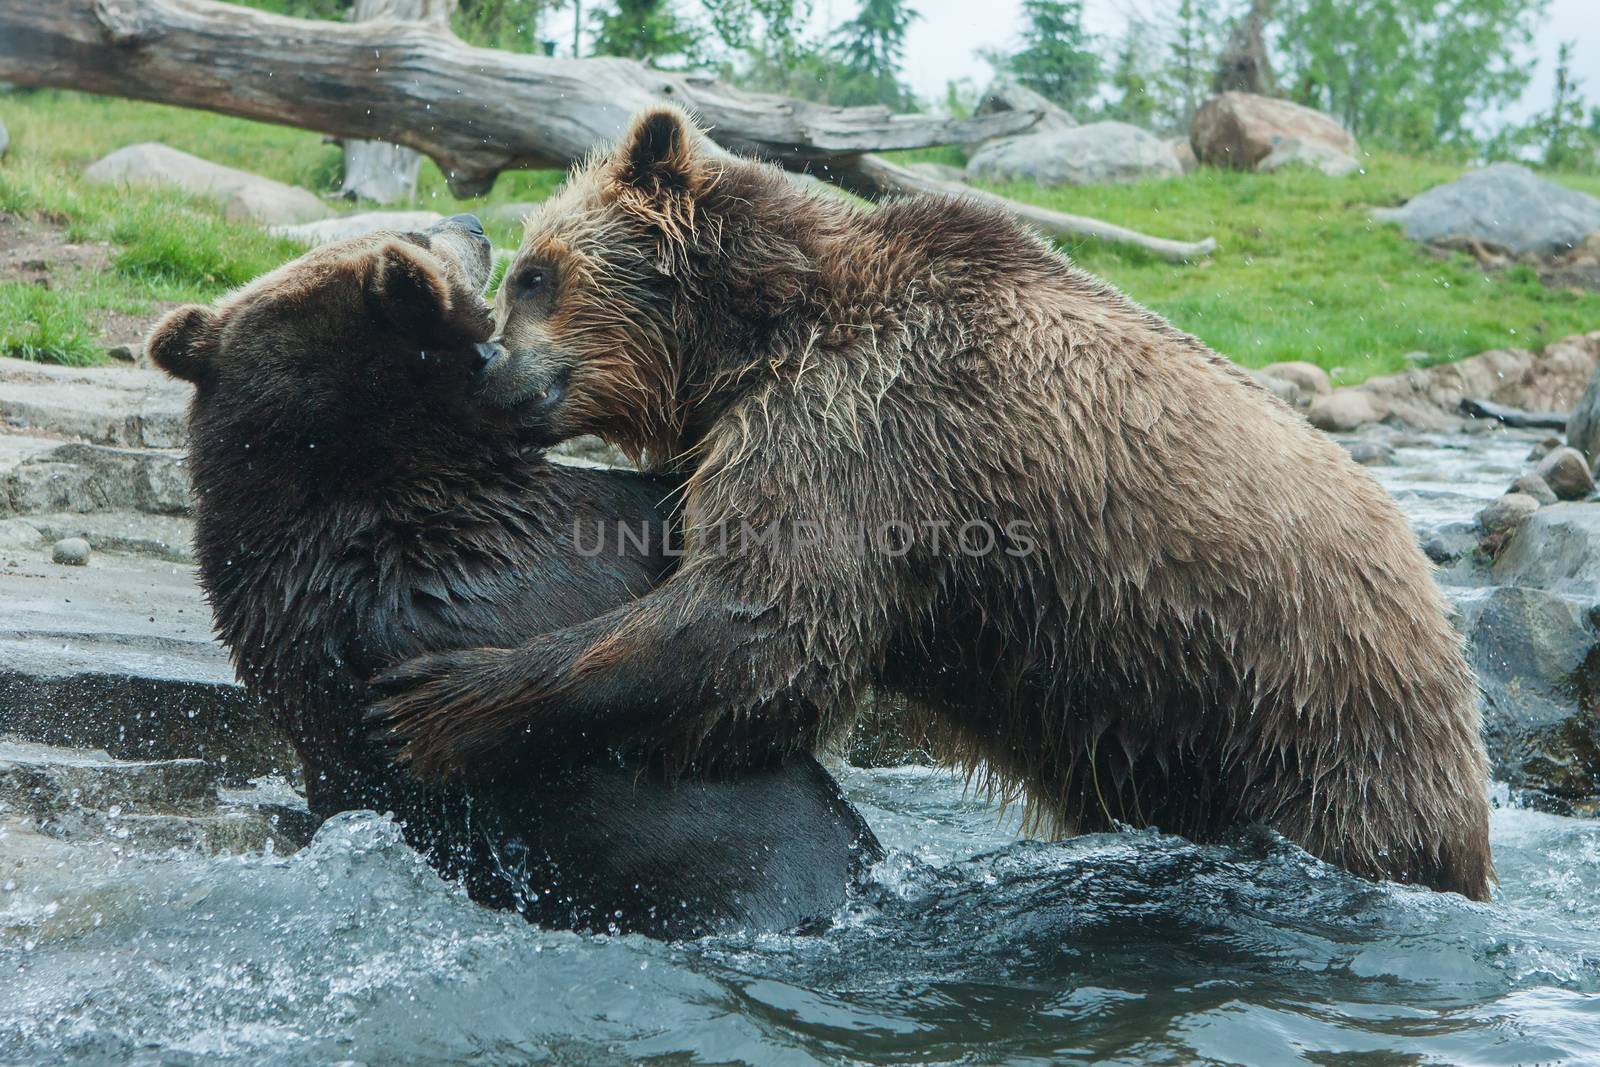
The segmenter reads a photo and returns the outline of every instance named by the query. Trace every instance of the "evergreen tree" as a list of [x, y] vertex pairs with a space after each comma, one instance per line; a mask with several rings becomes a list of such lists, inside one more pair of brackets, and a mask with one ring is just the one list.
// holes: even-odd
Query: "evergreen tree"
[[1167, 61], [1158, 80], [1161, 111], [1167, 126], [1186, 133], [1194, 114], [1207, 97], [1223, 30], [1223, 23], [1215, 13], [1215, 7], [1192, 0], [1180, 0], [1172, 14], [1172, 26]]
[[[1574, 76], [1571, 65], [1575, 41], [1564, 41], [1559, 47], [1551, 109], [1536, 120], [1543, 163], [1546, 167], [1570, 169], [1594, 165], [1597, 143], [1593, 131], [1585, 126], [1584, 99], [1582, 80]], [[1600, 120], [1599, 111], [1594, 119]]]
[[1129, 26], [1119, 41], [1109, 81], [1110, 87], [1115, 95], [1105, 108], [1107, 118], [1145, 127], [1151, 126], [1157, 109], [1157, 101], [1153, 92], [1154, 81], [1149, 71], [1149, 60], [1146, 46], [1147, 28], [1140, 20], [1130, 20]]
[[678, 60], [677, 65], [693, 65], [699, 62], [700, 31], [676, 11], [672, 0], [614, 0], [610, 8], [596, 11], [594, 15], [596, 31], [591, 50], [596, 55], [619, 56], [641, 60], [653, 66], [664, 65], [663, 61]]
[[1083, 0], [1023, 0], [1022, 6], [1025, 23], [1020, 50], [1001, 61], [1002, 69], [1017, 78], [1019, 82], [1069, 111], [1081, 111], [1097, 92], [1101, 79], [1101, 62], [1093, 47], [1093, 38], [1082, 28]]
[[906, 0], [862, 0], [856, 16], [839, 27], [835, 35], [834, 56], [838, 62], [839, 83], [832, 87], [829, 97], [839, 104], [881, 104], [901, 111], [914, 106], [914, 97], [899, 77], [908, 27], [918, 16]]

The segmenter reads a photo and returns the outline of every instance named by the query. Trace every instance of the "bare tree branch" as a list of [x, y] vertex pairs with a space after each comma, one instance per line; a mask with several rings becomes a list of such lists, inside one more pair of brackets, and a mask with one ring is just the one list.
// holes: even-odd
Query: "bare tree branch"
[[1141, 249], [1160, 258], [1175, 262], [1187, 262], [1205, 258], [1215, 252], [1216, 242], [1210, 236], [1199, 242], [1186, 242], [1154, 237], [1096, 219], [1059, 212], [1009, 199], [964, 185], [931, 178], [872, 154], [865, 154], [830, 175], [841, 185], [860, 195], [877, 198], [889, 195], [932, 194], [969, 197], [996, 204], [1009, 212], [1020, 221], [1052, 237], [1068, 239], [1086, 238]]

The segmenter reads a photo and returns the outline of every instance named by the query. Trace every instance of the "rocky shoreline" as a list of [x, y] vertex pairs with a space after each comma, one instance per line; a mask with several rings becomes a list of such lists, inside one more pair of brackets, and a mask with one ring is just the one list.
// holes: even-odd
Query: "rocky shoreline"
[[[297, 769], [291, 752], [237, 685], [195, 581], [182, 450], [187, 387], [149, 370], [125, 367], [74, 369], [0, 359], [0, 600], [9, 608], [0, 624], [0, 831], [9, 852], [40, 858], [79, 839], [109, 839], [134, 850], [293, 851], [314, 828], [292, 785]], [[1600, 815], [1600, 510], [1586, 457], [1538, 430], [1507, 428], [1503, 419], [1462, 414], [1463, 399], [1531, 412], [1572, 410], [1600, 361], [1600, 331], [1555, 342], [1541, 357], [1510, 350], [1337, 390], [1309, 364], [1278, 365], [1258, 372], [1262, 382], [1330, 430], [1400, 499], [1453, 602], [1483, 689], [1486, 730], [1496, 777], [1525, 803], [1566, 814]], [[916, 751], [904, 738], [858, 736], [850, 752], [863, 763]], [[616, 455], [591, 441], [567, 450], [571, 462], [615, 462]]]

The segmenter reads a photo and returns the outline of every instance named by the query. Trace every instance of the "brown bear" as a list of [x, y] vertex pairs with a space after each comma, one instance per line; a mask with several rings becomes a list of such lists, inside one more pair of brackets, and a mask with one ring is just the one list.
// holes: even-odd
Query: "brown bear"
[[668, 484], [642, 474], [554, 465], [527, 438], [523, 427], [547, 400], [508, 395], [481, 373], [490, 319], [480, 294], [489, 266], [489, 245], [472, 216], [458, 216], [425, 233], [357, 238], [313, 251], [211, 307], [189, 306], [170, 313], [148, 341], [154, 363], [197, 387], [189, 420], [200, 577], [243, 682], [260, 697], [300, 753], [311, 811], [320, 816], [353, 809], [394, 811], [409, 842], [483, 903], [516, 908], [540, 924], [680, 937], [732, 929], [781, 930], [832, 917], [857, 869], [879, 855], [875, 839], [823, 769], [809, 757], [700, 782], [675, 782], [637, 762], [508, 775], [496, 783], [423, 785], [361, 742], [364, 679], [385, 665], [423, 651], [523, 641], [615, 608], [662, 578], [673, 562], [663, 536], [603, 553], [578, 543], [581, 522], [625, 521], [660, 532]]
[[596, 619], [509, 649], [426, 656], [387, 673], [372, 723], [415, 771], [431, 778], [543, 753], [559, 761], [615, 745], [643, 744], [679, 760], [813, 748], [841, 728], [865, 690], [909, 702], [944, 753], [1006, 796], [1023, 793], [1045, 827], [1065, 834], [1131, 823], [1206, 838], [1254, 821], [1355, 872], [1486, 898], [1494, 879], [1487, 839], [1486, 765], [1472, 680], [1425, 559], [1391, 500], [1340, 448], [1207, 346], [1085, 273], [996, 208], [958, 199], [920, 197], [868, 208], [802, 191], [774, 166], [724, 156], [675, 110], [640, 116], [614, 153], [583, 169], [533, 217], [497, 301], [495, 373], [557, 398], [542, 412], [551, 438], [596, 432], [680, 475], [685, 554], [676, 572], [650, 593]]

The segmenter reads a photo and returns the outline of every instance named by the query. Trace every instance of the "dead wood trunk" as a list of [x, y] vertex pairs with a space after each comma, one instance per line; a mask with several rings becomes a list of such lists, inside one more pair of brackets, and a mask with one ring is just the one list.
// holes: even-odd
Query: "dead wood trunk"
[[923, 191], [986, 196], [1050, 235], [1132, 244], [1169, 259], [1184, 260], [1207, 254], [1215, 244], [1165, 241], [1092, 219], [1061, 214], [921, 177], [869, 153], [946, 144], [965, 144], [1024, 131], [1038, 120], [1036, 112], [1012, 111], [969, 119], [893, 114], [881, 107], [837, 107], [738, 89], [701, 74], [655, 70], [622, 58], [575, 59], [510, 53], [468, 46], [438, 23], [379, 20], [351, 24], [295, 19], [208, 0], [0, 0], [0, 81], [149, 100], [409, 147], [436, 160], [457, 196], [482, 195], [503, 169], [563, 168], [619, 137], [633, 113], [654, 102], [675, 101], [697, 114], [724, 148], [827, 177], [866, 195]]
[[1217, 243], [1210, 236], [1199, 242], [1186, 242], [1154, 237], [1096, 219], [1064, 213], [1012, 200], [961, 184], [931, 178], [872, 154], [864, 154], [848, 169], [842, 169], [833, 176], [839, 184], [860, 195], [875, 198], [892, 195], [934, 194], [975, 198], [1002, 207], [1020, 221], [1051, 237], [1068, 240], [1087, 239], [1136, 248], [1168, 261], [1186, 262], [1205, 258], [1214, 252]]
[[[422, 156], [413, 149], [383, 141], [348, 139], [343, 142], [344, 163], [341, 195], [353, 199], [362, 199], [384, 204], [410, 200], [415, 194]], [[421, 22], [447, 28], [457, 0], [355, 0], [349, 17], [355, 22], [385, 20], [401, 22]]]

